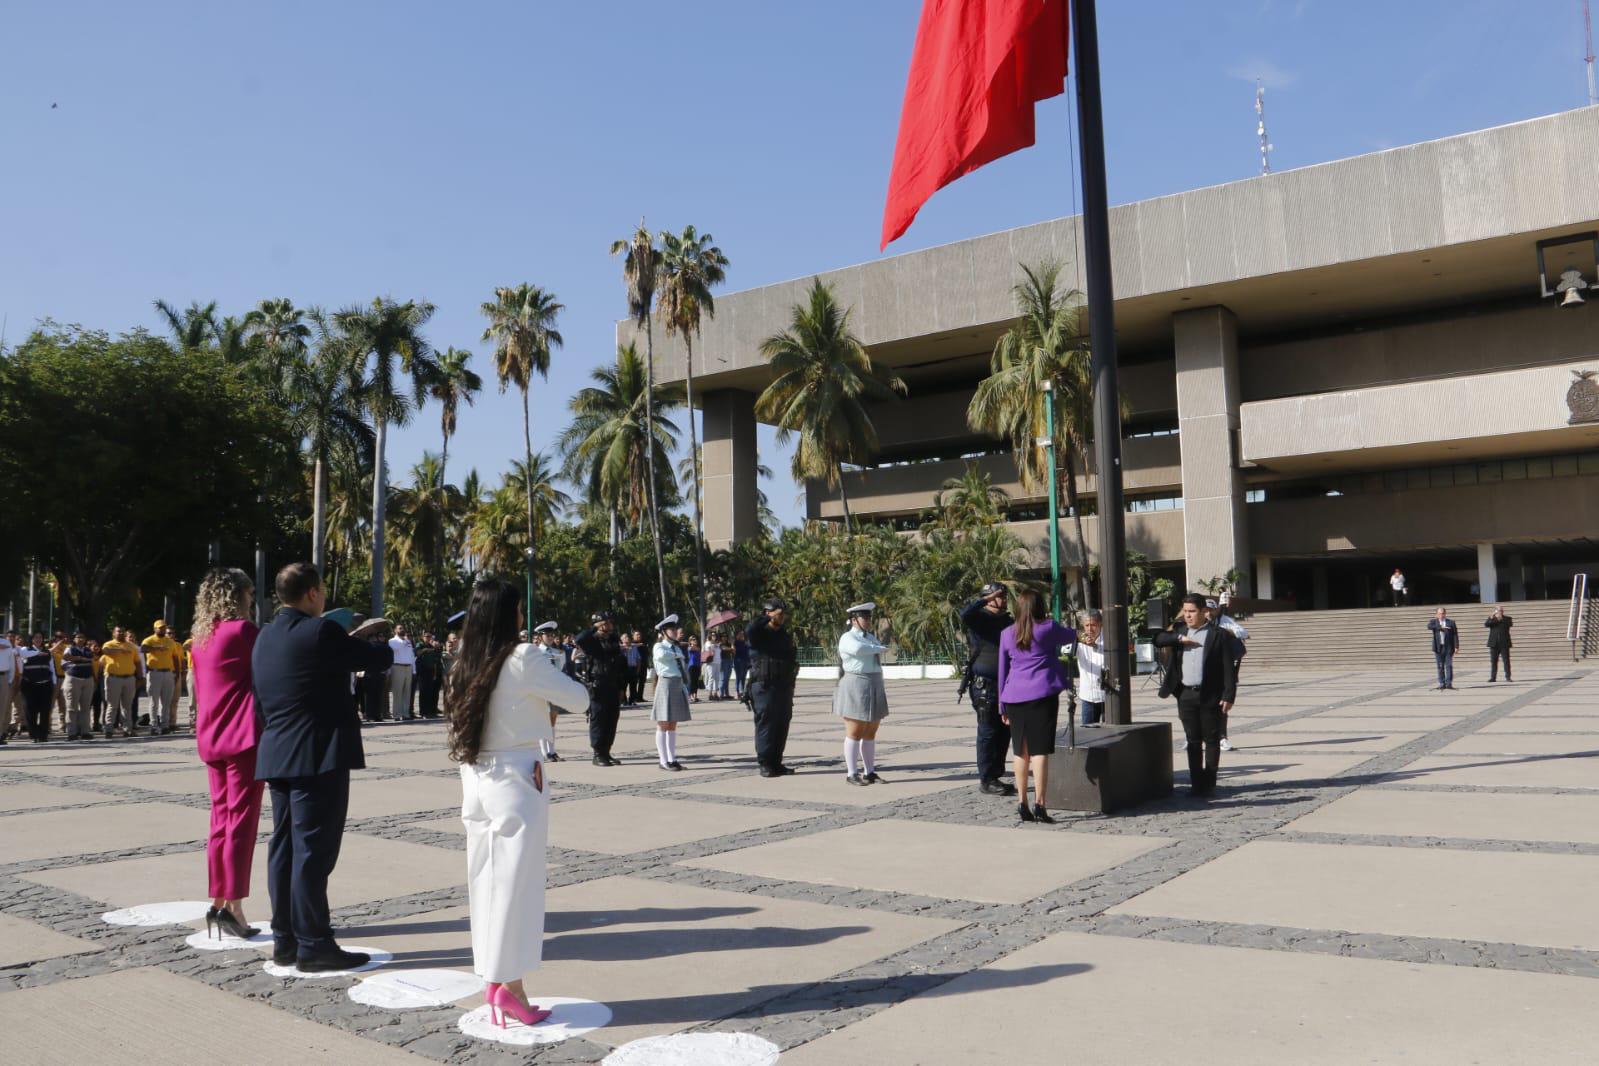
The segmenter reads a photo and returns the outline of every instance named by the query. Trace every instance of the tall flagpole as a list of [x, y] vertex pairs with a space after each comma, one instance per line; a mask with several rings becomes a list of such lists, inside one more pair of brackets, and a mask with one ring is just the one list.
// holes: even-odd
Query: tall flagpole
[[1084, 244], [1091, 347], [1102, 612], [1104, 617], [1106, 701], [1105, 720], [1112, 725], [1131, 722], [1127, 613], [1127, 588], [1118, 378], [1096, 17], [1094, 0], [1070, 0], [1080, 130]]

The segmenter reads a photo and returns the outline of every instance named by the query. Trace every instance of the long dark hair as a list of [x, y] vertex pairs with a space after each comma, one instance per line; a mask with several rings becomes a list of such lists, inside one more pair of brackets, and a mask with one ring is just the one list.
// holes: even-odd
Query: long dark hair
[[474, 587], [462, 630], [460, 651], [447, 679], [444, 696], [446, 714], [449, 720], [450, 758], [461, 763], [476, 764], [488, 703], [506, 660], [520, 643], [519, 590], [508, 582], [493, 578], [481, 578]]
[[1016, 608], [1014, 625], [1016, 646], [1020, 649], [1026, 650], [1032, 648], [1035, 623], [1045, 619], [1045, 612], [1042, 596], [1035, 590], [1024, 588], [1017, 592], [1015, 602]]

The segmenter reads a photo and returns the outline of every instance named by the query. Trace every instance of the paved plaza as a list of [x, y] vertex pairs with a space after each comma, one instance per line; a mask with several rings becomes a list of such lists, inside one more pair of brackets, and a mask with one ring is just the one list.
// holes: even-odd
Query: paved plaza
[[[1599, 670], [1542, 666], [1505, 685], [1460, 677], [1457, 692], [1431, 692], [1429, 676], [1246, 671], [1216, 798], [1189, 800], [1179, 753], [1176, 796], [1110, 818], [1057, 812], [1058, 826], [1018, 826], [1013, 803], [975, 790], [972, 714], [946, 682], [889, 682], [892, 711], [879, 740], [880, 786], [846, 785], [828, 684], [803, 683], [790, 748], [795, 777], [756, 777], [747, 710], [735, 703], [700, 703], [679, 735], [683, 774], [657, 769], [644, 709], [625, 711], [617, 769], [588, 764], [581, 714], [561, 719], [562, 764], [554, 764], [546, 964], [527, 984], [535, 1002], [558, 1001], [562, 1041], [514, 1047], [466, 1035], [461, 1018], [483, 1003], [472, 987], [459, 785], [437, 722], [367, 727], [368, 770], [355, 774], [348, 835], [330, 890], [341, 942], [392, 956], [370, 973], [312, 980], [269, 975], [262, 945], [199, 951], [187, 941], [204, 923], [110, 925], [106, 912], [205, 898], [206, 783], [191, 740], [177, 738], [0, 747], [0, 1058], [9, 1063], [557, 1062], [770, 1063], [774, 1044], [783, 1064], [1108, 1063], [1591, 1063], [1599, 1043]], [[643, 1041], [671, 1034], [744, 1034], [717, 1052]], [[1137, 689], [1135, 716], [1172, 718], [1150, 683]], [[264, 834], [248, 913], [265, 924]]]

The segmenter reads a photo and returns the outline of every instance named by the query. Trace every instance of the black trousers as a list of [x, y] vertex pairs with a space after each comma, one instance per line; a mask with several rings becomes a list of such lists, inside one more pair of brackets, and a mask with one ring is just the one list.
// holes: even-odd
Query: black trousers
[[794, 688], [780, 687], [755, 682], [750, 689], [754, 715], [756, 756], [760, 767], [775, 769], [781, 767], [793, 713]]
[[643, 702], [648, 670], [647, 666], [641, 664], [631, 678], [628, 695], [628, 702], [639, 703]]
[[441, 687], [439, 677], [434, 673], [418, 675], [417, 680], [417, 689], [420, 713], [426, 717], [436, 717], [439, 712], [439, 700]]
[[273, 830], [269, 845], [267, 882], [272, 906], [271, 926], [276, 945], [296, 944], [301, 957], [335, 948], [327, 895], [327, 882], [337, 863], [347, 816], [350, 774], [345, 770], [308, 777], [277, 779], [269, 782], [273, 816]]
[[590, 701], [588, 709], [588, 722], [590, 746], [596, 756], [610, 756], [615, 739], [619, 720], [622, 693], [619, 687], [594, 685], [590, 690]]
[[1191, 786], [1194, 791], [1202, 794], [1212, 791], [1216, 783], [1224, 718], [1218, 700], [1202, 701], [1198, 689], [1184, 688], [1177, 693], [1178, 714], [1185, 733], [1185, 745]]
[[1491, 665], [1490, 680], [1497, 680], [1499, 663], [1502, 657], [1507, 680], [1511, 680], [1511, 661], [1510, 648], [1490, 647]]
[[1009, 726], [1001, 719], [999, 711], [997, 678], [973, 676], [969, 692], [977, 720], [976, 749], [977, 767], [980, 781], [998, 781], [1007, 770], [1011, 738]]
[[53, 705], [54, 686], [48, 683], [38, 684], [23, 682], [20, 687], [23, 705], [26, 730], [31, 739], [38, 741], [49, 740], [51, 713]]

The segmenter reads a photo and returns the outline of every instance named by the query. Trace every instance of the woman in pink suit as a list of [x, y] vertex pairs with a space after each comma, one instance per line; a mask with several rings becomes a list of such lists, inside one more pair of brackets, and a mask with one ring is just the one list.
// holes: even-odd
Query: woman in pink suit
[[251, 656], [259, 630], [248, 618], [254, 592], [253, 582], [241, 569], [221, 568], [207, 573], [198, 590], [193, 620], [192, 683], [197, 711], [196, 730], [198, 753], [209, 769], [211, 820], [207, 851], [211, 907], [207, 914], [208, 931], [249, 939], [260, 931], [246, 924], [242, 903], [248, 892], [263, 791], [254, 774], [259, 731], [252, 688]]

